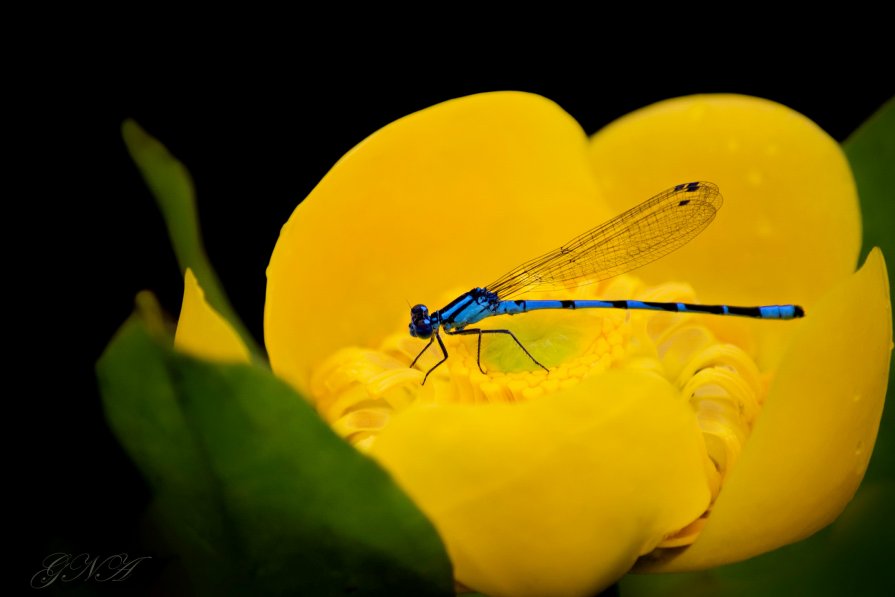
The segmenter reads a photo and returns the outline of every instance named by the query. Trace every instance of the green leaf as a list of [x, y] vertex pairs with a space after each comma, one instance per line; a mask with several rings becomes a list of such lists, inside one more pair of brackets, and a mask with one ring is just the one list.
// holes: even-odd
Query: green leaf
[[142, 321], [134, 316], [123, 326], [100, 359], [97, 368], [108, 423], [149, 482], [155, 498], [154, 511], [162, 525], [164, 538], [172, 545], [188, 580], [187, 593], [211, 594], [318, 595], [453, 594], [452, 570], [435, 529], [378, 465], [338, 438], [299, 395], [265, 369], [253, 366], [208, 363], [179, 354], [151, 335]]
[[191, 268], [204, 292], [209, 304], [232, 325], [248, 348], [255, 362], [263, 363], [262, 351], [237, 315], [230, 303], [204, 249], [197, 213], [194, 187], [191, 176], [185, 166], [178, 160], [156, 139], [147, 133], [134, 120], [128, 119], [122, 124], [122, 135], [128, 150], [162, 212], [182, 274], [187, 268]]
[[890, 262], [895, 255], [895, 237], [892, 232], [895, 225], [895, 97], [885, 104], [847, 139], [843, 145], [854, 174], [861, 202], [863, 221], [863, 234], [862, 261], [873, 246], [880, 246]]
[[[894, 297], [891, 284], [895, 278], [895, 98], [892, 98], [845, 141], [844, 148], [854, 174], [858, 189], [862, 208], [863, 234], [862, 258], [875, 246], [881, 247], [886, 261], [890, 285], [890, 299]], [[865, 477], [865, 483], [880, 480], [895, 481], [895, 411], [891, 405], [884, 410], [879, 433], [871, 462]], [[895, 394], [895, 369], [890, 365], [887, 398], [891, 400]]]

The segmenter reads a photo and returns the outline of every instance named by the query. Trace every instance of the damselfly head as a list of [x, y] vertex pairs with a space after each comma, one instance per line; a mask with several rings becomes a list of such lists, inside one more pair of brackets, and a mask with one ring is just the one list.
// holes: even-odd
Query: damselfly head
[[434, 331], [428, 309], [425, 305], [419, 304], [411, 307], [411, 322], [409, 325], [409, 329], [411, 336], [426, 339], [430, 338]]

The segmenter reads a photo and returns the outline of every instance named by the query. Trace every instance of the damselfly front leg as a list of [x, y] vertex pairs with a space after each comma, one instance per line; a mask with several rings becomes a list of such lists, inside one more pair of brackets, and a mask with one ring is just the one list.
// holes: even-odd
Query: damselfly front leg
[[478, 334], [477, 361], [479, 370], [484, 374], [486, 373], [483, 369], [480, 362], [481, 356], [481, 343], [483, 334], [508, 334], [531, 360], [537, 365], [549, 373], [549, 369], [534, 358], [531, 354], [511, 331], [506, 329], [492, 330], [486, 330], [475, 328], [452, 331], [445, 329], [445, 333], [452, 335], [467, 335]]

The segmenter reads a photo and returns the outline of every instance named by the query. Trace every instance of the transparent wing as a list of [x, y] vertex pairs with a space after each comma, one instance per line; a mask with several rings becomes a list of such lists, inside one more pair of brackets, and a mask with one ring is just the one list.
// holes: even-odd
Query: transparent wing
[[591, 230], [576, 237], [555, 250], [523, 263], [486, 287], [503, 299], [526, 292], [563, 288], [572, 282], [591, 283], [610, 278], [636, 269], [667, 255], [690, 241], [710, 224], [723, 201], [717, 186], [709, 182], [693, 182], [679, 185], [661, 193]]

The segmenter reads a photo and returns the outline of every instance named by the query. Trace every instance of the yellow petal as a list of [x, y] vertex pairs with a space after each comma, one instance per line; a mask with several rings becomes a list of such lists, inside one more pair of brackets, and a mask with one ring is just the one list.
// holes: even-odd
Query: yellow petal
[[592, 595], [624, 574], [639, 555], [651, 551], [660, 540], [696, 520], [708, 506], [710, 495], [704, 467], [704, 446], [693, 413], [666, 381], [645, 372], [614, 372], [591, 378], [569, 390], [523, 404], [417, 406], [395, 416], [373, 444], [372, 453], [435, 524], [448, 549], [458, 582], [492, 596]]
[[713, 224], [688, 246], [637, 272], [649, 281], [685, 280], [692, 285], [703, 302], [756, 305], [798, 303], [808, 307], [837, 281], [854, 272], [860, 246], [860, 215], [855, 185], [846, 159], [838, 144], [810, 120], [786, 107], [764, 99], [735, 95], [698, 95], [660, 102], [627, 115], [599, 131], [592, 139], [591, 157], [602, 193], [618, 212], [674, 184], [694, 180], [706, 180], [718, 183], [725, 202]]
[[642, 563], [644, 571], [676, 571], [701, 569], [744, 559], [805, 538], [833, 521], [850, 500], [863, 478], [875, 441], [884, 402], [892, 344], [892, 323], [887, 274], [882, 253], [874, 248], [861, 270], [829, 292], [816, 306], [794, 338], [743, 453], [724, 486], [701, 535], [692, 546], [666, 561]]
[[234, 362], [249, 362], [249, 353], [239, 336], [226, 320], [206, 302], [204, 293], [191, 269], [187, 268], [185, 274], [185, 282], [183, 302], [175, 336], [175, 347], [182, 351], [204, 359]]
[[458, 293], [489, 283], [519, 263], [553, 248], [609, 215], [600, 208], [587, 153], [587, 139], [579, 125], [559, 107], [542, 97], [516, 92], [500, 92], [452, 100], [401, 119], [370, 136], [341, 159], [295, 211], [283, 229], [269, 264], [264, 337], [274, 371], [307, 392], [311, 368], [339, 348], [348, 345], [372, 346], [397, 329], [405, 329], [409, 321], [408, 304], [425, 303], [437, 310], [449, 289]]

